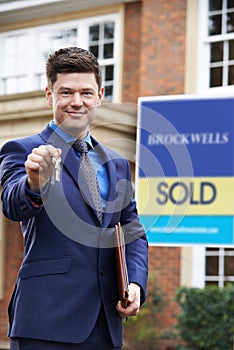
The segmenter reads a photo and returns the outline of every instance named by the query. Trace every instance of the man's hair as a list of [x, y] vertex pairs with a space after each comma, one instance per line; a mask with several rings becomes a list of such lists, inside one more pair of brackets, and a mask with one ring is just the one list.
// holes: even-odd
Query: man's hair
[[65, 48], [62, 48], [56, 51], [49, 56], [46, 65], [46, 74], [49, 88], [52, 88], [57, 79], [57, 73], [94, 73], [96, 81], [98, 85], [98, 89], [101, 90], [102, 80], [102, 75], [100, 67], [97, 59], [91, 52], [81, 48], [75, 47], [69, 47]]

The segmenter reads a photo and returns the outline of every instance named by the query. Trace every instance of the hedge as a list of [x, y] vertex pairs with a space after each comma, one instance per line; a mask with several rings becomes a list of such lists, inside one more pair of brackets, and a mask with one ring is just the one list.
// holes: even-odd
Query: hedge
[[177, 318], [177, 324], [179, 335], [186, 345], [178, 347], [180, 350], [184, 349], [193, 350], [234, 350], [234, 285], [230, 285], [224, 288], [208, 287], [203, 289], [195, 288], [187, 288], [183, 287], [178, 290], [176, 296], [177, 302], [179, 303], [180, 311]]

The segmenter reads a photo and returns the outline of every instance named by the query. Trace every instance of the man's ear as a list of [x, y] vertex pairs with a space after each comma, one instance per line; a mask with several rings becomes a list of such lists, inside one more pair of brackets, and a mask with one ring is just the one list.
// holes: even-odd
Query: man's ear
[[48, 105], [49, 105], [51, 108], [53, 104], [53, 100], [52, 93], [48, 86], [46, 86], [45, 93]]
[[103, 98], [104, 94], [104, 87], [102, 87], [99, 92], [98, 94], [97, 107], [100, 107], [101, 106], [101, 102]]

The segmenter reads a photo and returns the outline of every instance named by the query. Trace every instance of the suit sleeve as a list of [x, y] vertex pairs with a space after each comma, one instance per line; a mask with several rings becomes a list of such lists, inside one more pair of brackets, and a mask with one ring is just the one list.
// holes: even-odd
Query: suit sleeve
[[0, 180], [2, 188], [2, 194], [1, 196], [2, 200], [3, 212], [5, 216], [11, 220], [16, 221], [21, 221], [25, 219], [36, 215], [41, 209], [41, 207], [35, 207], [32, 202], [26, 190], [27, 186], [27, 176], [24, 164], [27, 158], [27, 156], [31, 151], [31, 149], [27, 149], [25, 145], [17, 141], [9, 141], [2, 147], [0, 155]]
[[126, 197], [125, 201], [126, 205], [123, 209], [121, 215], [121, 222], [123, 226], [124, 230], [126, 249], [126, 253], [127, 265], [128, 271], [129, 283], [134, 283], [138, 284], [141, 288], [141, 304], [145, 301], [146, 295], [146, 290], [148, 274], [148, 243], [145, 231], [139, 220], [136, 202], [132, 195], [133, 191], [132, 192], [131, 178], [129, 164], [127, 161], [127, 177], [128, 181], [127, 184]]

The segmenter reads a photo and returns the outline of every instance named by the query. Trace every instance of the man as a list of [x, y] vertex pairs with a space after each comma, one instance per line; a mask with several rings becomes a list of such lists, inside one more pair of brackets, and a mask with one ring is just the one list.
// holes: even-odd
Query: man
[[[147, 278], [147, 242], [144, 230], [138, 219], [135, 201], [131, 198], [131, 187], [129, 166], [127, 161], [114, 152], [100, 144], [90, 135], [89, 126], [96, 116], [96, 110], [100, 106], [103, 95], [101, 72], [96, 58], [88, 51], [75, 47], [58, 50], [48, 58], [46, 69], [48, 84], [46, 88], [46, 98], [53, 111], [53, 119], [40, 134], [8, 142], [1, 148], [0, 169], [2, 192], [3, 212], [9, 219], [21, 222], [24, 239], [24, 259], [18, 275], [16, 286], [9, 307], [9, 332], [12, 350], [55, 350], [72, 349], [95, 350], [122, 349], [122, 319], [137, 314], [145, 298]], [[120, 222], [124, 231], [126, 247], [126, 255], [129, 278], [129, 294], [127, 307], [123, 307], [119, 299], [118, 291], [114, 235], [114, 228]], [[101, 218], [92, 201], [91, 191], [81, 170], [81, 152], [76, 149], [77, 140], [84, 140], [88, 146], [90, 158], [96, 170], [101, 196]]]

